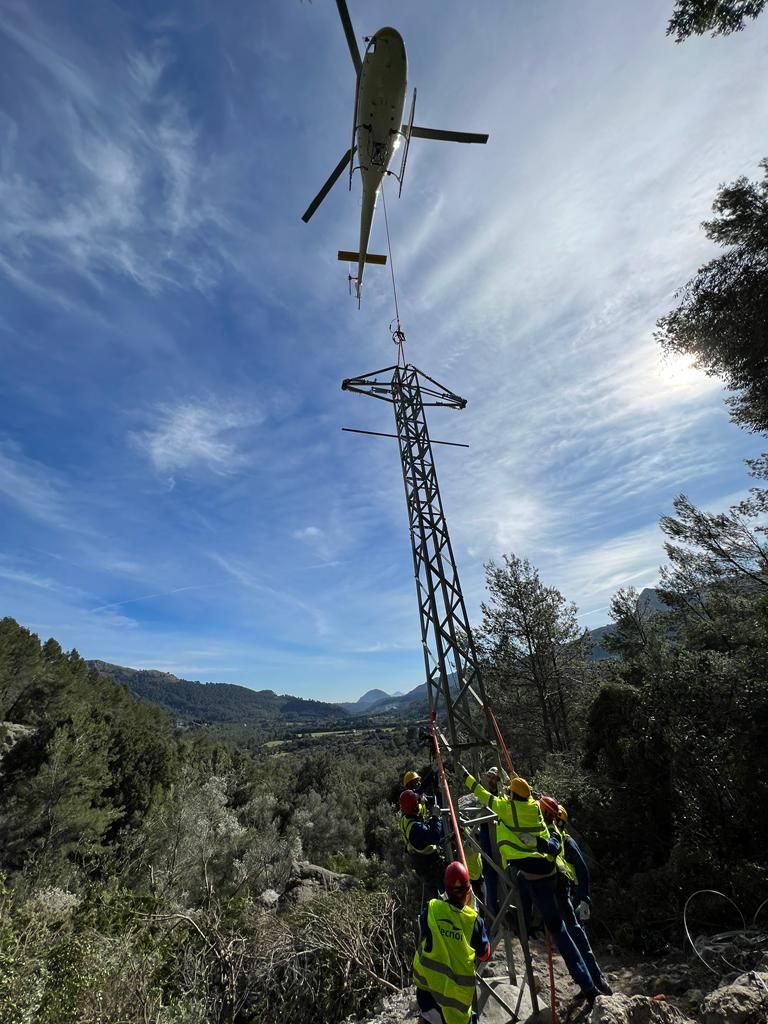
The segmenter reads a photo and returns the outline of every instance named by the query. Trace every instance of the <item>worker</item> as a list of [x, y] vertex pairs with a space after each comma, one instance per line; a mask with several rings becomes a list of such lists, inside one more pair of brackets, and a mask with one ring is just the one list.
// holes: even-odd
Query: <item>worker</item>
[[[497, 871], [485, 860], [484, 865], [484, 878], [486, 898], [485, 908], [494, 918], [497, 914], [499, 908]], [[487, 858], [497, 864], [499, 859], [496, 847], [496, 827], [494, 822], [483, 822], [479, 827], [479, 840], [481, 848]], [[490, 766], [485, 772], [485, 786], [492, 795], [497, 796], [499, 791], [500, 775], [498, 766]]]
[[597, 989], [579, 950], [565, 925], [557, 902], [556, 887], [557, 870], [555, 861], [560, 849], [560, 839], [557, 833], [551, 835], [538, 805], [532, 796], [530, 786], [526, 780], [518, 776], [511, 778], [507, 786], [508, 796], [495, 796], [481, 785], [465, 767], [461, 766], [466, 775], [466, 785], [480, 802], [497, 815], [497, 842], [502, 868], [510, 867], [515, 873], [514, 881], [525, 880], [547, 928], [574, 981], [580, 987], [575, 1001], [592, 1003], [598, 994]]
[[443, 876], [445, 861], [442, 851], [443, 827], [439, 808], [433, 807], [432, 812], [425, 817], [422, 804], [417, 793], [412, 790], [405, 789], [399, 798], [400, 818], [400, 828], [411, 865], [423, 884], [423, 899], [424, 903], [438, 895]]
[[538, 800], [545, 822], [560, 836], [561, 848], [556, 860], [557, 872], [557, 893], [558, 903], [566, 926], [581, 954], [596, 988], [601, 994], [612, 995], [612, 990], [597, 962], [585, 930], [581, 925], [590, 917], [589, 871], [578, 844], [566, 830], [568, 815], [566, 809], [551, 796], [543, 796]]
[[404, 773], [401, 784], [403, 789], [410, 789], [418, 794], [427, 810], [431, 810], [432, 806], [437, 802], [435, 792], [435, 788], [437, 780], [435, 773], [430, 767], [425, 772], [421, 774], [413, 770], [409, 770]]
[[472, 888], [466, 867], [458, 860], [446, 866], [444, 877], [445, 899], [431, 899], [421, 912], [419, 924], [421, 940], [413, 959], [413, 975], [422, 1024], [467, 1024], [477, 1019], [472, 1009], [475, 992], [475, 963], [489, 960], [491, 948], [483, 920], [471, 905]]

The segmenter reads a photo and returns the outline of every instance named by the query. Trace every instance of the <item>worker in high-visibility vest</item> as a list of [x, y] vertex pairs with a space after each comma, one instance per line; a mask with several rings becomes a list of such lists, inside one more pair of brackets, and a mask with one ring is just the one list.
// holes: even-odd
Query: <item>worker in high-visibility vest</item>
[[547, 825], [559, 835], [561, 842], [560, 851], [556, 859], [557, 875], [557, 893], [558, 903], [566, 926], [580, 952], [598, 991], [602, 994], [611, 995], [612, 990], [597, 962], [585, 930], [582, 926], [590, 917], [589, 871], [579, 846], [566, 829], [568, 818], [567, 810], [551, 796], [542, 796], [538, 802]]
[[423, 884], [424, 890], [424, 901], [437, 896], [445, 867], [445, 859], [442, 851], [443, 829], [439, 808], [433, 807], [432, 812], [425, 816], [422, 802], [414, 791], [406, 789], [401, 794], [399, 800], [400, 817], [399, 824], [411, 865]]
[[466, 785], [480, 802], [497, 815], [497, 842], [502, 868], [509, 867], [515, 874], [515, 880], [525, 881], [555, 945], [559, 951], [573, 980], [580, 988], [574, 1000], [591, 1004], [599, 993], [579, 950], [566, 927], [557, 901], [556, 888], [557, 871], [555, 861], [560, 849], [560, 840], [557, 834], [551, 834], [526, 780], [518, 776], [511, 778], [507, 786], [508, 796], [495, 796], [483, 787], [464, 766], [460, 766], [466, 774]]
[[413, 976], [422, 1024], [469, 1024], [475, 1017], [472, 1008], [475, 992], [475, 964], [490, 959], [491, 949], [483, 920], [471, 904], [472, 890], [468, 871], [459, 860], [447, 865], [444, 878], [445, 899], [432, 899], [422, 911], [419, 922], [421, 940], [413, 959]]
[[402, 775], [401, 785], [403, 789], [409, 789], [417, 793], [421, 799], [428, 797], [432, 799], [428, 802], [434, 802], [435, 790], [437, 782], [437, 778], [433, 769], [429, 768], [422, 773], [413, 770], [409, 770]]
[[[484, 861], [484, 884], [486, 896], [486, 908], [494, 918], [499, 909], [497, 871], [488, 863]], [[496, 822], [484, 822], [479, 827], [479, 840], [482, 851], [490, 861], [499, 864], [499, 858], [496, 843]], [[491, 766], [485, 772], [485, 788], [495, 796], [499, 795], [500, 776], [499, 767]]]

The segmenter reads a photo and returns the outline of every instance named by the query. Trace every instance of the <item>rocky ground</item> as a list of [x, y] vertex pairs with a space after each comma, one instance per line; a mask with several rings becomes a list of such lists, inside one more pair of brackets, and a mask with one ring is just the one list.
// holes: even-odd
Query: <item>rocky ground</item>
[[[768, 947], [756, 948], [746, 936], [743, 941], [734, 939], [725, 964], [720, 946], [711, 946], [708, 962], [717, 964], [718, 973], [709, 970], [693, 955], [688, 959], [681, 953], [654, 960], [629, 964], [626, 957], [605, 954], [599, 959], [615, 994], [610, 997], [600, 997], [589, 1014], [573, 1017], [567, 1013], [568, 1003], [574, 993], [574, 987], [558, 956], [553, 959], [559, 1024], [640, 1024], [768, 1024]], [[346, 1024], [398, 1024], [415, 1021], [418, 1014], [413, 988], [385, 1000], [369, 1016], [350, 1019]], [[544, 943], [531, 942], [537, 986], [543, 1003], [549, 1004], [549, 981]], [[489, 1001], [481, 1016], [481, 1024], [508, 1024], [511, 1016], [495, 1002]], [[521, 1024], [549, 1024], [551, 1018], [548, 1008], [533, 1016], [529, 1006], [520, 1016]], [[742, 954], [748, 954], [756, 969], [742, 972], [727, 969], [738, 964]], [[498, 954], [492, 972], [499, 976], [504, 974], [505, 960]], [[514, 1003], [514, 989], [499, 987], [505, 999]]]
[[[688, 954], [676, 950], [661, 958], [636, 961], [629, 955], [610, 950], [598, 951], [598, 960], [615, 994], [599, 997], [591, 1011], [580, 1016], [567, 1012], [576, 989], [557, 953], [553, 958], [553, 966], [558, 1024], [768, 1024], [768, 930], [753, 930], [729, 932], [694, 939], [699, 957], [688, 946]], [[302, 862], [293, 864], [290, 880], [282, 896], [268, 890], [261, 898], [265, 906], [296, 905], [314, 897], [318, 892], [360, 885], [357, 879]], [[519, 1006], [519, 1024], [551, 1024], [549, 976], [546, 945], [540, 941], [531, 941], [535, 985], [542, 1011], [533, 1014], [527, 987]], [[349, 1018], [346, 1024], [398, 1024], [417, 1021], [418, 1011], [413, 987], [384, 999], [366, 1015]], [[518, 988], [509, 984], [506, 960], [502, 949], [498, 949], [487, 971], [493, 987], [508, 1006], [517, 1007]], [[481, 1024], [508, 1024], [513, 1018], [500, 1003], [490, 998], [481, 1015]], [[525, 974], [518, 944], [512, 941], [518, 977]]]

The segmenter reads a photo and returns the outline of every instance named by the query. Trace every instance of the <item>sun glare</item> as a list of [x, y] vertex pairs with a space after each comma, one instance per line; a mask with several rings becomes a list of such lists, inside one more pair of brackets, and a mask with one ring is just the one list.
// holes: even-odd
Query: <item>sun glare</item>
[[656, 356], [654, 361], [653, 374], [661, 391], [682, 393], [692, 395], [701, 394], [719, 387], [718, 379], [710, 377], [702, 370], [696, 368], [689, 357], [675, 355]]

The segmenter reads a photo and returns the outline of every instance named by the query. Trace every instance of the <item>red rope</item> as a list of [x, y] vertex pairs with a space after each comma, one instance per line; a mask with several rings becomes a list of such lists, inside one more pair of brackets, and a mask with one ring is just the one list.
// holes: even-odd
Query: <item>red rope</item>
[[550, 986], [551, 1016], [551, 1024], [558, 1024], [558, 1020], [556, 1002], [556, 995], [553, 964], [552, 945], [549, 929], [545, 929], [547, 949], [548, 963]]
[[488, 720], [494, 732], [498, 746], [503, 754], [509, 776], [513, 778], [517, 776], [517, 772], [514, 768], [509, 752], [501, 733], [496, 718], [489, 706], [483, 705]]
[[433, 710], [430, 719], [430, 732], [441, 784], [441, 789], [447, 801], [450, 818], [453, 830], [455, 843], [457, 848], [458, 858], [467, 870], [466, 858], [456, 815], [438, 742], [436, 727], [436, 714]]

